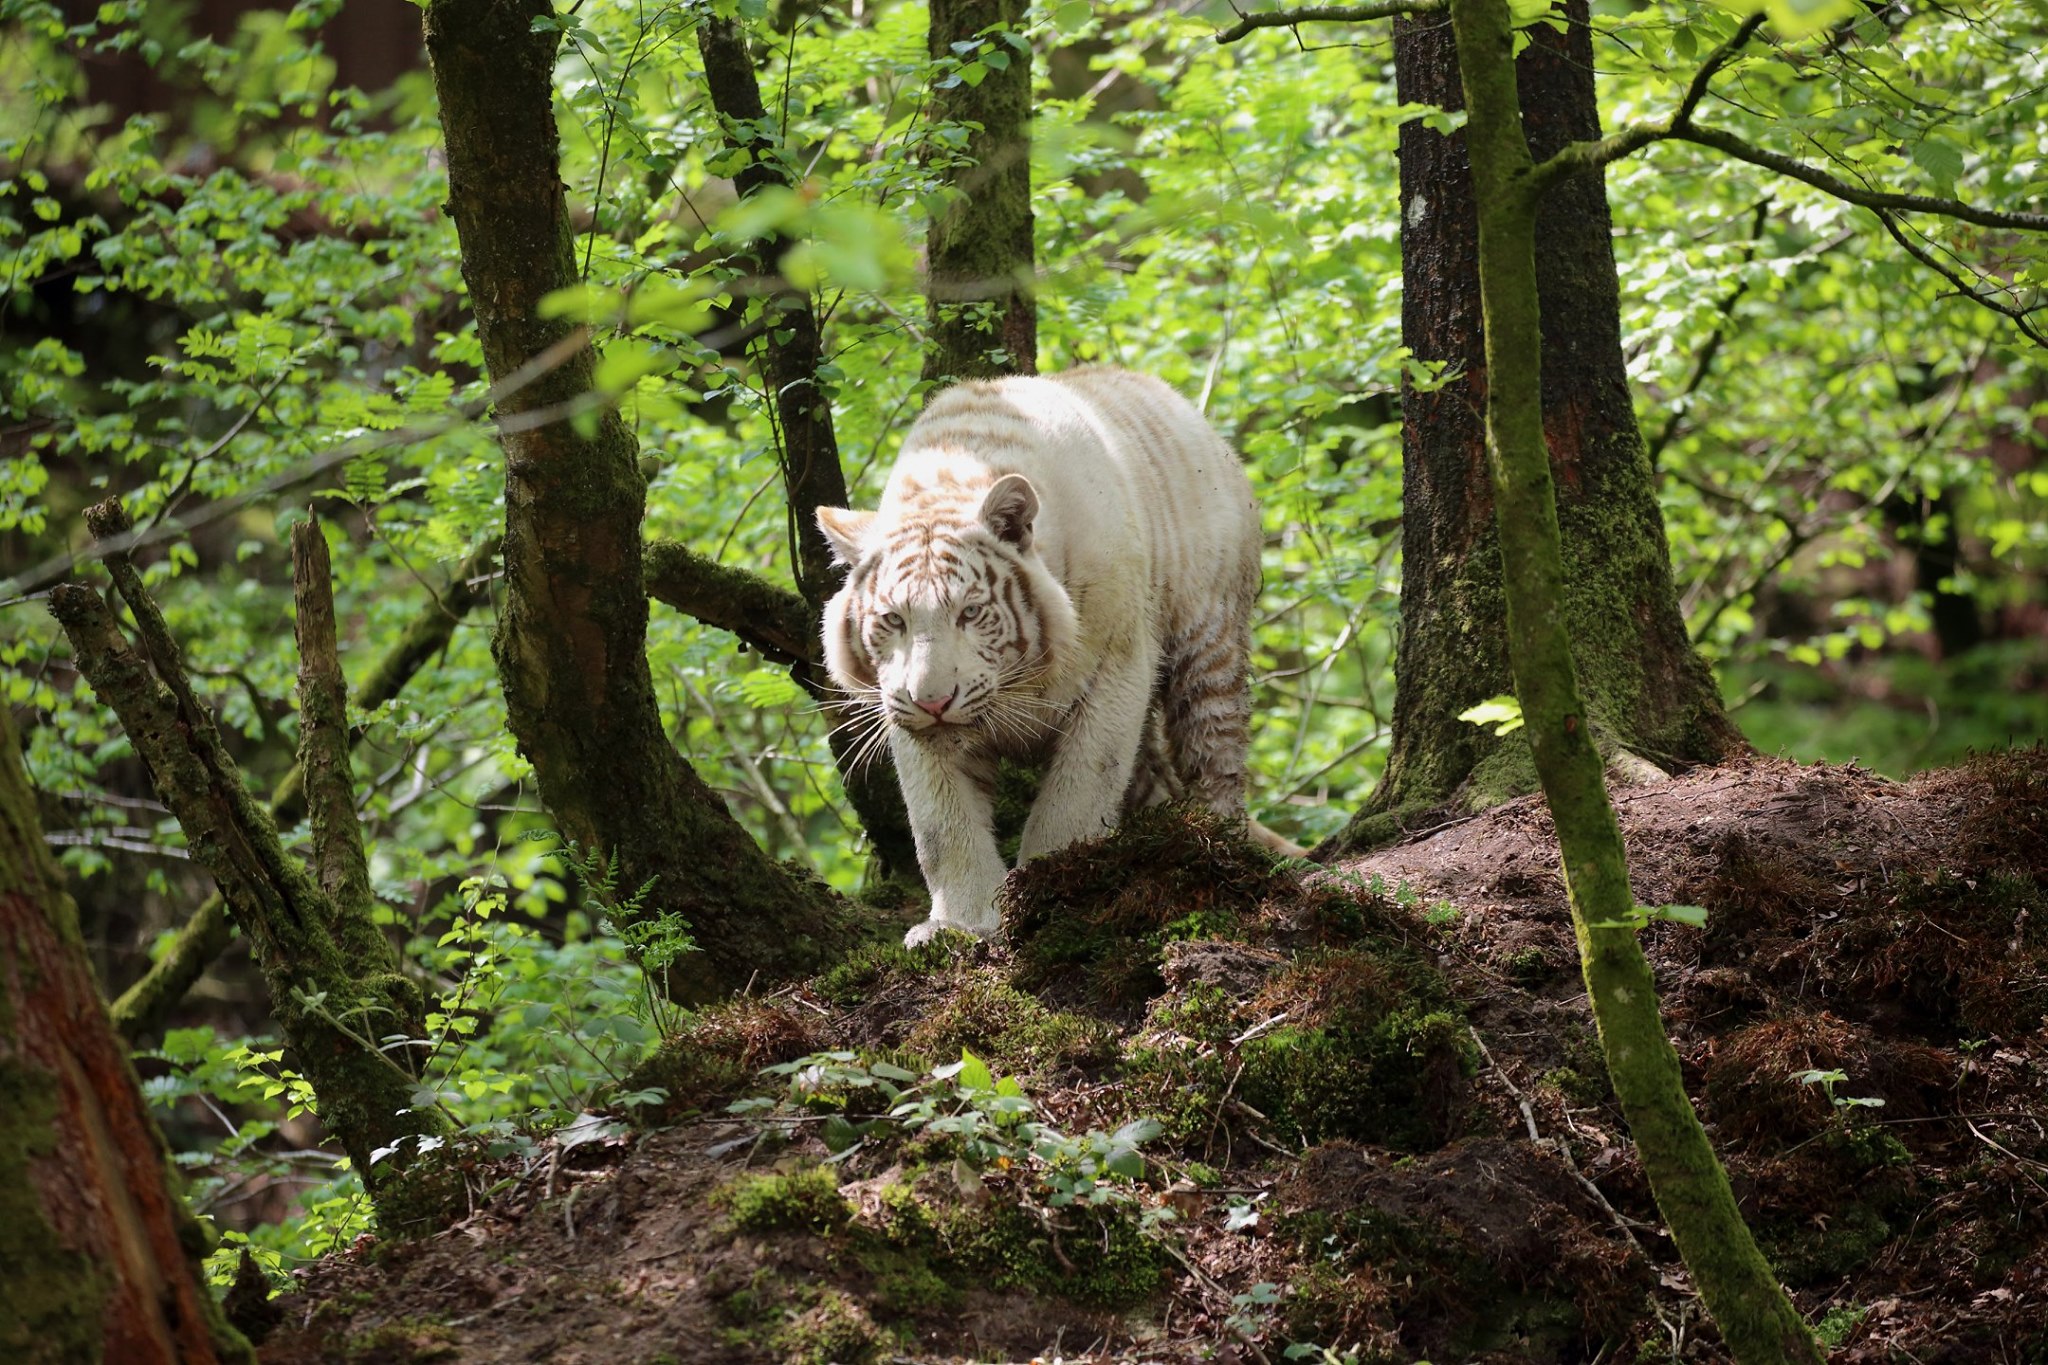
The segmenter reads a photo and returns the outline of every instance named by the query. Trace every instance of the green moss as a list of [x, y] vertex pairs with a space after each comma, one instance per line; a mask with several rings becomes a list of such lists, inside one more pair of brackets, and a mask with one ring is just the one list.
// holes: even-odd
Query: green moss
[[1154, 1297], [1162, 1287], [1166, 1258], [1156, 1242], [1140, 1234], [1132, 1212], [1107, 1209], [1068, 1209], [1062, 1215], [1066, 1225], [1056, 1231], [1016, 1204], [992, 1202], [978, 1206], [964, 1205], [933, 1211], [934, 1232], [949, 1259], [999, 1289], [1020, 1288], [1061, 1295], [1081, 1304], [1110, 1309], [1127, 1309]]
[[754, 1231], [794, 1230], [825, 1234], [842, 1229], [852, 1217], [851, 1207], [839, 1193], [834, 1168], [817, 1165], [786, 1174], [749, 1175], [718, 1190], [713, 1198], [728, 1208], [734, 1227]]
[[1310, 1142], [1344, 1136], [1416, 1151], [1437, 1146], [1448, 1137], [1456, 1110], [1477, 1067], [1476, 1052], [1462, 1020], [1452, 1013], [1449, 986], [1435, 968], [1408, 950], [1374, 952], [1362, 949], [1314, 955], [1300, 960], [1262, 995], [1260, 1005], [1300, 1021], [1270, 1031], [1241, 1046], [1237, 1093], [1291, 1139]]
[[967, 975], [908, 1035], [905, 1045], [914, 1052], [942, 1060], [957, 1060], [963, 1048], [974, 1052], [999, 1071], [1045, 1073], [1106, 1061], [1113, 1051], [1113, 1035], [1102, 1022], [1052, 1010], [1032, 996], [1015, 989], [998, 969], [979, 969]]
[[1233, 1069], [1230, 1041], [1239, 1030], [1234, 1003], [1216, 986], [1198, 983], [1156, 1003], [1147, 1020], [1146, 1035], [1168, 1041], [1127, 1049], [1123, 1071], [1128, 1082], [1129, 1116], [1148, 1115], [1162, 1122], [1167, 1140], [1183, 1144], [1202, 1142], [1220, 1125], [1222, 1103]]
[[682, 1032], [635, 1068], [620, 1085], [627, 1094], [657, 1088], [666, 1092], [665, 1101], [634, 1107], [633, 1121], [644, 1126], [670, 1122], [688, 1113], [715, 1107], [746, 1091], [755, 1082], [761, 1068], [794, 1059], [819, 1049], [823, 1039], [816, 1018], [765, 1000], [742, 998], [707, 1007], [693, 1016]]
[[1539, 1080], [1540, 1085], [1555, 1091], [1573, 1104], [1587, 1106], [1601, 1103], [1609, 1093], [1606, 1086], [1598, 1080], [1590, 1080], [1575, 1068], [1559, 1067], [1544, 1073]]
[[471, 1140], [455, 1139], [396, 1168], [379, 1186], [373, 1208], [378, 1231], [384, 1236], [395, 1241], [431, 1236], [452, 1223], [471, 1207], [467, 1172], [480, 1156], [479, 1145]]
[[981, 943], [973, 935], [951, 930], [940, 932], [925, 943], [910, 948], [894, 942], [861, 946], [809, 984], [813, 993], [830, 1004], [845, 1007], [859, 1006], [871, 998], [876, 988], [894, 974], [924, 977], [941, 971], [960, 958], [971, 956]]
[[926, 1314], [952, 1307], [960, 1299], [960, 1289], [935, 1270], [927, 1252], [923, 1247], [895, 1245], [879, 1241], [855, 1250], [854, 1262], [871, 1277], [874, 1306], [890, 1317]]
[[1843, 1304], [1830, 1309], [1815, 1327], [1815, 1334], [1822, 1344], [1832, 1350], [1844, 1345], [1857, 1326], [1868, 1313], [1867, 1305]]
[[771, 1335], [769, 1344], [782, 1355], [783, 1365], [867, 1365], [876, 1360], [886, 1338], [860, 1305], [839, 1291], [824, 1289], [813, 1306], [794, 1317]]

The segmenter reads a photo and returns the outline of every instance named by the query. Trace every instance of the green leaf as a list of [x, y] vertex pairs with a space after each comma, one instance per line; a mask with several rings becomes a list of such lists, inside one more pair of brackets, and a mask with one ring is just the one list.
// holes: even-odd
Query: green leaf
[[594, 372], [593, 387], [608, 394], [621, 394], [636, 385], [640, 379], [650, 375], [668, 373], [677, 368], [679, 361], [673, 350], [650, 342], [630, 338], [610, 343]]
[[994, 1079], [987, 1065], [968, 1050], [963, 1049], [958, 1082], [963, 1090], [991, 1090], [994, 1085]]
[[1511, 695], [1502, 695], [1490, 699], [1459, 713], [1458, 719], [1482, 726], [1493, 726], [1495, 736], [1505, 736], [1523, 727], [1524, 721], [1519, 701]]
[[1114, 1143], [1134, 1146], [1141, 1145], [1158, 1137], [1166, 1131], [1162, 1122], [1152, 1117], [1143, 1117], [1127, 1123], [1118, 1129], [1111, 1139]]
[[1141, 1155], [1134, 1149], [1126, 1147], [1114, 1149], [1104, 1160], [1103, 1166], [1106, 1171], [1134, 1180], [1142, 1177], [1144, 1169], [1144, 1161]]
[[1054, 26], [1063, 34], [1070, 35], [1076, 32], [1093, 17], [1093, 6], [1090, 0], [1065, 0], [1055, 8], [1053, 15]]
[[1936, 135], [1929, 135], [1914, 142], [1910, 153], [1912, 161], [1945, 193], [1951, 192], [1964, 167], [1964, 155], [1960, 148]]
[[1715, 0], [1718, 5], [1744, 17], [1762, 10], [1768, 13], [1771, 23], [1781, 36], [1788, 38], [1803, 37], [1841, 19], [1856, 15], [1861, 10], [1857, 0]]

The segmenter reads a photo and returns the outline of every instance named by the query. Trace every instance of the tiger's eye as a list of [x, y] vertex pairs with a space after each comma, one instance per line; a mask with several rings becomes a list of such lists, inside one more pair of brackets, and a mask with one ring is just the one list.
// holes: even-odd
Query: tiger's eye
[[970, 603], [962, 609], [959, 619], [962, 624], [972, 622], [980, 616], [983, 609], [980, 603]]
[[900, 615], [892, 611], [882, 613], [882, 622], [889, 629], [899, 631], [903, 629], [904, 623]]

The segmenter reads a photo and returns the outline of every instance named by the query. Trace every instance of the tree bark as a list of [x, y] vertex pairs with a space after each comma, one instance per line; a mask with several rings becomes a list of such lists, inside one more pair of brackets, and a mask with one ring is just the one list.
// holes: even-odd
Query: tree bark
[[[810, 298], [783, 278], [779, 263], [793, 243], [777, 234], [730, 258], [761, 295], [766, 325], [757, 343], [758, 370], [770, 396], [781, 465], [797, 589], [808, 614], [808, 636], [818, 640], [824, 604], [844, 581], [815, 518], [819, 507], [846, 507], [848, 492], [839, 458], [830, 397], [817, 378], [823, 352], [821, 328]], [[707, 14], [699, 20], [698, 37], [708, 93], [724, 127], [728, 146], [748, 158], [733, 179], [742, 199], [772, 188], [795, 188], [777, 140], [770, 137], [758, 80], [741, 23]], [[851, 732], [835, 725], [830, 741], [845, 793], [869, 839], [875, 861], [867, 881], [876, 888], [894, 882], [921, 885], [914, 844], [895, 772], [886, 756], [858, 765]], [[815, 697], [834, 697], [814, 646], [795, 660], [792, 673]], [[663, 568], [675, 569], [679, 562], [669, 555]]]
[[[821, 329], [809, 297], [782, 277], [779, 263], [794, 242], [773, 234], [731, 258], [748, 286], [760, 295], [764, 326], [758, 344], [759, 368], [775, 421], [794, 550], [794, 570], [799, 594], [816, 614], [843, 580], [814, 516], [818, 507], [846, 507], [847, 490], [838, 452], [830, 402], [816, 376], [822, 359]], [[696, 30], [708, 89], [730, 147], [748, 157], [733, 179], [742, 201], [770, 188], [792, 188], [793, 177], [783, 164], [779, 143], [767, 133], [767, 119], [744, 30], [738, 21], [705, 14]]]
[[[367, 898], [341, 900], [327, 894], [285, 851], [268, 814], [251, 795], [209, 712], [191, 690], [176, 643], [126, 554], [108, 554], [105, 564], [135, 619], [145, 659], [130, 648], [106, 602], [93, 589], [70, 583], [52, 590], [51, 609], [65, 631], [80, 671], [116, 713], [161, 798], [177, 817], [197, 862], [215, 878], [239, 928], [252, 941], [292, 1063], [313, 1088], [323, 1124], [347, 1152], [374, 1197], [405, 1165], [407, 1139], [444, 1130], [436, 1111], [412, 1105], [415, 1081], [402, 1060], [410, 1050], [386, 1051], [378, 1045], [386, 1035], [423, 1036], [423, 1010], [418, 988], [399, 972], [396, 955], [371, 918]], [[116, 500], [88, 510], [90, 528], [102, 540], [125, 533], [130, 523]]]
[[1553, 472], [1555, 443], [1544, 400], [1549, 354], [1540, 318], [1538, 215], [1530, 145], [1518, 107], [1511, 18], [1504, 0], [1449, 0], [1470, 119], [1466, 132], [1477, 190], [1479, 258], [1487, 389], [1484, 419], [1506, 600], [1507, 647], [1526, 737], [1556, 828], [1584, 975], [1611, 1080], [1658, 1205], [1716, 1323], [1739, 1365], [1821, 1365], [1824, 1357], [1753, 1240], [1720, 1165], [1686, 1095], [1678, 1059], [1661, 1023], [1653, 977], [1636, 936], [1639, 926], [1622, 840], [1605, 784], [1604, 766], [1575, 673], [1576, 637]]
[[[1339, 848], [1369, 847], [1446, 804], [1476, 810], [1534, 787], [1527, 741], [1459, 720], [1459, 713], [1509, 689], [1503, 587], [1482, 423], [1489, 376], [1479, 326], [1478, 217], [1465, 132], [1445, 136], [1411, 120], [1400, 131], [1404, 341], [1418, 359], [1445, 363], [1450, 378], [1435, 392], [1404, 386], [1402, 601], [1392, 745], [1383, 782], [1338, 840]], [[1570, 570], [1564, 602], [1596, 737], [1611, 760], [1632, 754], [1666, 770], [1723, 759], [1748, 748], [1723, 709], [1710, 671], [1691, 645], [1678, 606], [1653, 476], [1633, 411], [1620, 342], [1618, 292], [1604, 184], [1589, 174], [1562, 185], [1536, 210], [1536, 262], [1544, 352], [1542, 417]], [[1564, 34], [1537, 24], [1517, 65], [1523, 126], [1536, 157], [1600, 133], [1586, 3], [1569, 0]], [[1454, 37], [1439, 15], [1396, 18], [1394, 48], [1399, 99], [1456, 110], [1465, 107]]]
[[174, 1188], [168, 1151], [144, 1104], [123, 1043], [110, 1024], [79, 930], [74, 906], [46, 849], [7, 707], [0, 706], [0, 1230], [0, 1358], [40, 1365], [96, 1360], [174, 1365], [254, 1361], [249, 1345], [228, 1324], [199, 1272], [199, 1231]]
[[[110, 1006], [115, 1027], [132, 1046], [163, 1030], [165, 1019], [232, 940], [232, 925], [225, 900], [217, 893], [205, 900], [173, 938], [169, 949]], [[370, 711], [393, 699], [425, 664], [448, 645], [456, 625], [484, 593], [473, 581], [485, 574], [499, 547], [494, 536], [456, 566], [448, 586], [437, 594], [374, 665], [360, 695], [360, 707]], [[279, 828], [290, 828], [306, 815], [304, 770], [295, 764], [272, 792], [268, 811]], [[352, 730], [350, 744], [360, 736]]]
[[930, 382], [1034, 374], [1037, 349], [1029, 134], [1032, 64], [1029, 44], [1011, 43], [1004, 34], [1021, 35], [1029, 6], [1022, 0], [931, 0], [928, 43], [932, 59], [972, 60], [978, 51], [995, 59], [977, 85], [965, 81], [932, 91], [927, 118], [934, 124], [962, 124], [970, 129], [964, 148], [946, 154], [941, 170], [945, 187], [927, 233], [927, 288], [930, 335], [922, 376]]
[[[634, 439], [614, 409], [592, 412], [589, 436], [565, 419], [499, 432], [507, 463], [504, 606], [494, 648], [512, 731], [535, 773], [543, 800], [562, 835], [618, 862], [623, 886], [653, 882], [649, 910], [676, 910], [689, 922], [703, 951], [682, 963], [677, 983], [686, 994], [706, 995], [743, 986], [757, 971], [773, 978], [819, 966], [844, 930], [844, 914], [824, 886], [797, 878], [767, 857], [672, 746], [663, 729], [645, 649], [647, 610], [641, 532], [645, 492]], [[542, 298], [577, 281], [552, 102], [556, 35], [531, 28], [553, 12], [546, 0], [434, 0], [427, 10], [426, 37], [441, 105], [450, 187], [448, 207], [458, 229], [464, 273], [489, 373], [497, 383], [530, 372], [498, 405], [500, 418], [586, 404], [597, 354], [565, 321], [540, 316]]]

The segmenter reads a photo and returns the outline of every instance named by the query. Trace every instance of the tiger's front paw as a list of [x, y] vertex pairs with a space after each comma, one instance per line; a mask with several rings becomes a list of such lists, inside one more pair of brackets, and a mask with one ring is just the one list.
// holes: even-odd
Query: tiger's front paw
[[949, 930], [971, 934], [984, 939], [994, 937], [1000, 925], [992, 922], [986, 929], [952, 919], [932, 917], [914, 926], [905, 934], [904, 945], [913, 948], [930, 941], [940, 932]]

